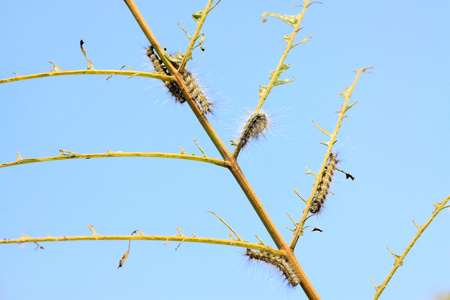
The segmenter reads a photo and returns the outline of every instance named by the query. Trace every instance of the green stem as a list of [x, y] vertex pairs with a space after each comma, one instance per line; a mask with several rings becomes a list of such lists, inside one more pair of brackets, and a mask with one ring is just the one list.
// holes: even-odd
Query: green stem
[[330, 140], [328, 143], [328, 148], [323, 161], [320, 172], [316, 176], [316, 180], [312, 190], [311, 194], [303, 211], [302, 217], [297, 226], [292, 239], [290, 243], [290, 248], [294, 249], [298, 241], [299, 237], [303, 231], [305, 221], [306, 221], [309, 210], [319, 186], [321, 175], [325, 170], [330, 155], [333, 147], [336, 141], [337, 135], [339, 131], [342, 121], [346, 117], [345, 113], [351, 106], [348, 105], [348, 103], [354, 88], [361, 74], [371, 67], [367, 67], [361, 69], [357, 71], [357, 74], [352, 85], [345, 91], [345, 101], [340, 110], [337, 124], [333, 133], [330, 138]]
[[403, 265], [403, 261], [406, 256], [414, 245], [421, 235], [429, 225], [439, 213], [439, 212], [443, 210], [445, 206], [450, 200], [450, 194], [442, 202], [435, 204], [435, 209], [430, 217], [426, 223], [420, 226], [416, 225], [418, 229], [418, 231], [401, 256], [397, 258], [393, 267], [386, 278], [380, 286], [376, 286], [376, 293], [374, 296], [373, 300], [377, 300], [386, 287], [392, 277], [398, 268]]
[[187, 60], [187, 59], [193, 48], [195, 43], [199, 36], [202, 27], [206, 19], [206, 17], [209, 12], [210, 8], [212, 4], [212, 0], [209, 0], [207, 4], [207, 5], [203, 11], [201, 19], [198, 21], [198, 25], [196, 31], [194, 35], [190, 40], [190, 43], [180, 64], [178, 70], [180, 72], [184, 70]]
[[[292, 45], [295, 39], [296, 34], [299, 30], [300, 26], [307, 8], [310, 4], [309, 5], [309, 0], [304, 0], [303, 9], [299, 16], [298, 21], [294, 26], [294, 30], [290, 39], [287, 43], [287, 45], [277, 66], [271, 77], [271, 79], [265, 91], [261, 97], [260, 96], [260, 101], [253, 113], [254, 114], [258, 113], [261, 109], [271, 91], [274, 86], [276, 86], [275, 82], [277, 79], [279, 77], [274, 75], [277, 74], [281, 71], [285, 60], [289, 52], [293, 47]], [[236, 160], [242, 148], [236, 147], [232, 155]], [[304, 39], [301, 43], [306, 41], [310, 38]]]
[[220, 160], [202, 156], [191, 155], [185, 154], [161, 153], [143, 152], [109, 152], [107, 153], [100, 153], [80, 154], [76, 153], [70, 154], [66, 154], [50, 157], [35, 158], [31, 158], [19, 159], [13, 162], [6, 163], [0, 164], [0, 168], [18, 165], [40, 162], [52, 161], [70, 159], [88, 159], [93, 158], [116, 157], [154, 157], [169, 158], [190, 160], [204, 162], [209, 163], [223, 167], [228, 167], [230, 163]]
[[137, 71], [125, 70], [72, 70], [68, 71], [54, 71], [36, 74], [20, 76], [13, 77], [0, 80], [0, 84], [5, 83], [24, 80], [55, 76], [72, 75], [120, 75], [133, 76], [152, 78], [159, 79], [165, 81], [172, 81], [175, 79], [171, 76], [163, 75], [159, 73], [153, 73]]
[[23, 235], [23, 238], [13, 239], [4, 239], [0, 240], [0, 244], [10, 244], [15, 243], [19, 244], [24, 243], [57, 242], [68, 241], [102, 240], [142, 240], [165, 241], [186, 242], [203, 243], [212, 244], [233, 246], [247, 248], [266, 252], [281, 257], [285, 257], [283, 252], [264, 245], [251, 243], [232, 239], [227, 240], [223, 239], [205, 238], [194, 236], [188, 236], [178, 235], [174, 236], [154, 235], [136, 234], [138, 235], [99, 235], [94, 232], [94, 235], [86, 236], [69, 236], [55, 237], [49, 236], [36, 238]]
[[[276, 69], [273, 74], [278, 74], [280, 71], [288, 54], [291, 49], [296, 35], [299, 30], [302, 21], [307, 8], [308, 8], [309, 4], [309, 0], [305, 0], [304, 3], [302, 11], [300, 14], [297, 24], [295, 24], [294, 28], [294, 32], [292, 33], [292, 37], [287, 43], [287, 45], [284, 51]], [[272, 76], [271, 80], [270, 81], [264, 94], [261, 96], [260, 101], [255, 110], [255, 113], [259, 112], [263, 105], [267, 97], [270, 93], [272, 89], [275, 85], [274, 84], [277, 79], [277, 76]]]

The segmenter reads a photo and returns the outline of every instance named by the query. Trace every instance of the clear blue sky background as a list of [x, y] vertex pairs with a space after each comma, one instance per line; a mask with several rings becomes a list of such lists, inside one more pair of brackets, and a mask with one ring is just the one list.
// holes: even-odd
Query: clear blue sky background
[[[322, 299], [372, 299], [374, 292], [371, 277], [380, 285], [395, 262], [385, 246], [400, 255], [417, 231], [412, 221], [422, 224], [431, 216], [434, 202], [442, 201], [449, 193], [449, 99], [450, 91], [449, 2], [373, 1], [351, 0], [312, 5], [307, 11], [298, 40], [313, 34], [311, 41], [292, 50], [286, 61], [291, 67], [281, 78], [297, 78], [293, 83], [275, 88], [264, 106], [272, 121], [271, 133], [243, 151], [239, 159], [243, 171], [286, 240], [291, 240], [289, 213], [299, 221], [303, 207], [293, 189], [308, 197], [313, 181], [304, 166], [318, 172], [326, 149], [318, 143], [328, 139], [313, 126], [312, 120], [332, 132], [342, 100], [337, 94], [353, 82], [355, 69], [373, 65], [375, 73], [362, 75], [351, 99], [360, 102], [351, 109], [339, 135], [340, 167], [357, 177], [353, 182], [337, 174], [323, 213], [307, 222], [322, 229], [324, 233], [306, 231], [295, 250], [301, 264]], [[206, 210], [217, 212], [246, 240], [256, 242], [255, 233], [272, 246], [272, 241], [228, 170], [204, 163], [156, 158], [111, 158], [46, 162], [0, 169], [0, 238], [18, 238], [23, 233], [32, 237], [90, 235], [87, 225], [91, 223], [99, 234], [129, 234], [137, 228], [148, 234], [175, 235], [177, 225], [185, 234], [228, 239], [228, 229]], [[175, 252], [176, 243], [133, 241], [130, 256], [122, 269], [115, 269], [128, 246], [127, 241], [42, 243], [46, 250], [36, 250], [34, 244], [0, 246], [0, 299], [16, 300], [29, 299], [307, 299], [300, 288], [288, 289], [272, 270], [247, 262], [241, 248], [185, 243]], [[85, 154], [118, 150], [179, 153], [181, 145], [187, 153], [201, 154], [191, 139], [195, 138], [210, 157], [220, 157], [187, 105], [176, 105], [159, 81], [148, 79], [89, 75], [37, 79], [1, 85], [0, 158], [4, 163], [16, 160], [18, 150], [24, 158], [55, 156], [60, 148]], [[87, 64], [78, 47], [81, 38], [96, 69], [118, 69], [127, 63], [133, 70], [151, 70], [143, 51], [148, 42], [123, 1], [1, 1], [0, 6], [0, 78], [51, 71], [50, 59], [64, 70], [85, 69]], [[225, 143], [238, 134], [241, 124], [258, 102], [258, 86], [267, 84], [270, 71], [276, 67], [285, 45], [281, 37], [292, 32], [290, 26], [273, 17], [263, 24], [260, 16], [264, 11], [295, 15], [301, 10], [291, 1], [223, 1], [217, 6], [204, 25], [206, 52], [196, 50], [190, 66], [214, 99], [218, 110], [210, 120]], [[448, 209], [437, 217], [404, 261], [387, 288], [381, 299], [434, 299], [435, 293], [450, 292], [450, 214]], [[177, 23], [193, 34], [196, 25], [189, 15], [204, 8], [206, 1], [137, 1], [137, 5], [161, 44], [170, 52], [185, 51], [189, 42]]]

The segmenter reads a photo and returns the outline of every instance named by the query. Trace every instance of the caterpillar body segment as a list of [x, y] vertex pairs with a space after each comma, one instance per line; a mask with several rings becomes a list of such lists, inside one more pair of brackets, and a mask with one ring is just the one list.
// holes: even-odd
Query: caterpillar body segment
[[319, 213], [329, 193], [329, 190], [338, 161], [336, 154], [331, 153], [327, 164], [326, 169], [322, 176], [316, 196], [313, 202], [310, 207], [310, 211], [313, 215]]
[[252, 249], [247, 249], [245, 255], [251, 260], [257, 260], [269, 264], [273, 266], [283, 275], [290, 286], [294, 287], [300, 284], [300, 279], [298, 276], [289, 265], [289, 264], [285, 262], [282, 258], [263, 252], [258, 252], [250, 250]]
[[[156, 72], [162, 73], [168, 75], [170, 75], [168, 71], [161, 60], [154, 51], [153, 47], [151, 46], [146, 49], [146, 54], [149, 58]], [[164, 83], [167, 88], [174, 98], [180, 103], [184, 103], [186, 100], [182, 94], [178, 87], [175, 83], [167, 81], [164, 81]]]

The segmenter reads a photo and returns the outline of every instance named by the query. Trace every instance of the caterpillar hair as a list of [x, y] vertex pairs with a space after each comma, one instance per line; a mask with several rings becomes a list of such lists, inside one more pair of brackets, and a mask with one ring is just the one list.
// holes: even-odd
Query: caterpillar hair
[[[146, 54], [149, 58], [152, 63], [154, 68], [156, 72], [162, 73], [166, 75], [169, 75], [169, 73], [164, 65], [160, 59], [156, 54], [152, 46], [151, 46], [146, 49]], [[186, 101], [184, 97], [179, 89], [176, 84], [172, 82], [164, 81], [165, 86], [167, 87], [169, 91], [173, 96], [179, 103], [183, 103]]]
[[212, 103], [208, 101], [206, 97], [200, 88], [194, 77], [191, 72], [190, 72], [185, 68], [182, 73], [184, 79], [192, 96], [197, 102], [200, 106], [203, 113], [204, 114], [210, 113], [212, 108]]
[[243, 148], [247, 144], [250, 139], [255, 139], [259, 137], [265, 131], [268, 126], [269, 122], [267, 115], [263, 112], [257, 112], [259, 113], [252, 114], [249, 118], [242, 132], [242, 136], [238, 138], [237, 143], [237, 147], [239, 150]]
[[251, 260], [256, 260], [264, 262], [273, 265], [285, 278], [289, 285], [295, 287], [300, 283], [300, 279], [297, 275], [292, 269], [284, 260], [279, 257], [267, 253], [261, 252], [256, 252], [251, 250], [247, 248], [245, 255]]
[[327, 164], [326, 169], [322, 176], [317, 192], [317, 195], [311, 205], [310, 210], [311, 214], [316, 214], [320, 212], [322, 206], [327, 197], [329, 190], [330, 185], [333, 178], [334, 172], [336, 170], [336, 166], [338, 162], [336, 154], [331, 153]]
[[[184, 79], [187, 85], [189, 92], [199, 105], [202, 111], [203, 115], [207, 115], [206, 114], [211, 112], [213, 106], [211, 102], [207, 99], [192, 73], [185, 67], [183, 71], [182, 72], [183, 79]], [[173, 62], [171, 63], [175, 66], [173, 67], [179, 68], [179, 64]]]

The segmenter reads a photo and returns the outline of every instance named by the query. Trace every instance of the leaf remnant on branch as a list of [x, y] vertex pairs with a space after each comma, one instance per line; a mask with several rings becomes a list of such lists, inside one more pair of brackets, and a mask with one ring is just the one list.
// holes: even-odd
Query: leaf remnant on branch
[[95, 70], [95, 69], [92, 64], [92, 63], [88, 58], [86, 54], [86, 50], [83, 47], [84, 41], [82, 40], [80, 40], [80, 47], [82, 52], [84, 56], [88, 62], [87, 70]]

